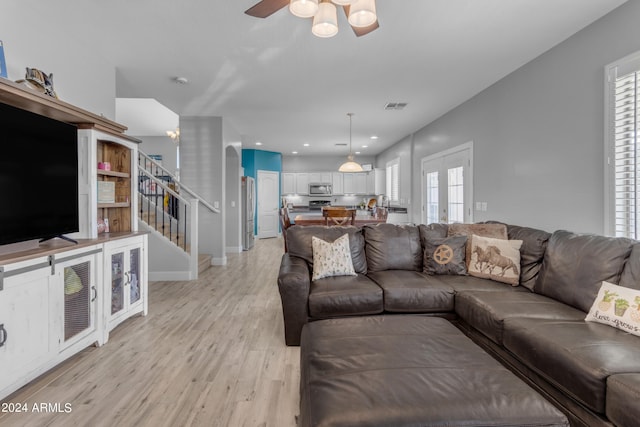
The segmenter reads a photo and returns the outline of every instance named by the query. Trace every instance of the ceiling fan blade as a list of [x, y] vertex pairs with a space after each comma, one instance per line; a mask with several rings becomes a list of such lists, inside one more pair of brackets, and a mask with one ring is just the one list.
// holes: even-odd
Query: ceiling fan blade
[[[358, 38], [365, 35], [379, 28], [379, 24], [377, 19], [374, 23], [368, 26], [364, 27], [359, 27], [351, 26], [351, 27]], [[348, 19], [350, 7], [349, 5], [345, 5], [344, 4], [343, 9], [347, 18]]]
[[265, 18], [276, 12], [282, 8], [289, 4], [289, 0], [262, 0], [250, 8], [245, 11], [245, 14], [255, 17], [261, 18]]

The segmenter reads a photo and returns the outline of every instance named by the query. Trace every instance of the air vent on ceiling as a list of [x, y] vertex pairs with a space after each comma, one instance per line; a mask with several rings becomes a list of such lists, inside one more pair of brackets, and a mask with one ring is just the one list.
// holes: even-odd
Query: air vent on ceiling
[[346, 146], [348, 145], [345, 143], [336, 143], [335, 146], [341, 147]]
[[387, 110], [403, 110], [407, 105], [407, 103], [405, 102], [390, 102], [386, 104], [385, 105], [384, 109]]

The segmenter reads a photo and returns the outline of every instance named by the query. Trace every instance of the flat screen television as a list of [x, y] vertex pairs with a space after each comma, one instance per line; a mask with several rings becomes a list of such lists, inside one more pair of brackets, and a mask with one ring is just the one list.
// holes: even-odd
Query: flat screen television
[[0, 103], [0, 196], [2, 201], [0, 211], [0, 245], [29, 241], [37, 239], [46, 239], [79, 231], [78, 186], [78, 160], [77, 127], [73, 125]]

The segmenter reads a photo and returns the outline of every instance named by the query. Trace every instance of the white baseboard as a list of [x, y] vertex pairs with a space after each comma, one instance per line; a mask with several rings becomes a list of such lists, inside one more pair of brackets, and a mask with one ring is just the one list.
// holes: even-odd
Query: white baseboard
[[156, 272], [150, 272], [148, 273], [149, 277], [149, 281], [186, 281], [195, 279], [189, 271], [178, 271]]
[[225, 256], [223, 257], [215, 257], [211, 259], [211, 265], [217, 266], [226, 265], [227, 263], [227, 257]]
[[226, 253], [240, 253], [244, 250], [243, 249], [240, 245], [240, 247], [226, 247], [225, 250]]

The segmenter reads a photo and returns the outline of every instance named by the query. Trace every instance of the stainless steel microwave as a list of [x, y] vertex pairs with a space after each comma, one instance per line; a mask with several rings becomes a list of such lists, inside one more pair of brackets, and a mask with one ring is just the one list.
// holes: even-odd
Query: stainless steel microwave
[[310, 196], [328, 196], [332, 195], [332, 185], [329, 183], [310, 183], [309, 186], [309, 192], [308, 192]]

